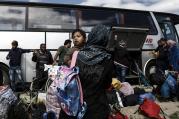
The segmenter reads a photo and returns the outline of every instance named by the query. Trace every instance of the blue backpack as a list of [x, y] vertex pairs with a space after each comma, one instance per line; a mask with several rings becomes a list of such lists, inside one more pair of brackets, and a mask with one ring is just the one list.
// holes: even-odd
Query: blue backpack
[[149, 99], [150, 100], [155, 101], [155, 96], [151, 93], [143, 93], [145, 94], [140, 94], [139, 97], [139, 104], [142, 104], [143, 103], [145, 99]]
[[76, 116], [77, 118], [78, 119], [82, 119], [86, 111], [87, 106], [85, 102], [83, 100], [83, 95], [81, 83], [79, 77], [79, 68], [77, 67], [73, 67], [72, 64], [74, 65], [76, 61], [76, 59], [78, 52], [74, 52], [72, 60], [71, 68], [70, 68], [66, 66], [60, 66], [58, 71], [58, 75], [56, 79], [54, 80], [58, 81], [57, 91], [57, 95], [61, 108], [67, 115], [72, 116]]
[[177, 89], [177, 82], [175, 78], [170, 74], [169, 73], [165, 81], [161, 87], [161, 91], [160, 89], [161, 93], [162, 98], [163, 97], [168, 98], [173, 95], [176, 95]]

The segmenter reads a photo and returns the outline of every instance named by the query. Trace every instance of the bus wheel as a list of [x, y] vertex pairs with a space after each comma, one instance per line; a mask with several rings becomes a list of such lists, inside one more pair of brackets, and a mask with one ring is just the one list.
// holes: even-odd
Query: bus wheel
[[2, 63], [0, 63], [1, 71], [2, 69], [3, 79], [3, 84], [5, 85], [9, 85], [10, 82], [9, 77], [9, 70], [8, 66]]
[[155, 83], [154, 80], [155, 82], [156, 68], [156, 60], [154, 59], [155, 60], [151, 60], [147, 65], [145, 71], [145, 75], [149, 82], [153, 85]]

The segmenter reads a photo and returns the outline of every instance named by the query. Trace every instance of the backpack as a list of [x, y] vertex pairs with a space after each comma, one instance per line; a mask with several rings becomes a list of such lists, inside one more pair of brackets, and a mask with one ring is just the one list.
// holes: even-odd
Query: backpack
[[8, 110], [13, 103], [16, 103], [14, 102], [18, 99], [17, 98], [9, 86], [0, 86], [0, 109], [1, 107], [0, 112], [0, 119], [7, 119], [8, 115]]
[[139, 95], [134, 94], [130, 94], [132, 95], [125, 96], [122, 100], [124, 107], [130, 106], [134, 106], [140, 103], [138, 103]]
[[55, 81], [58, 81], [57, 91], [57, 95], [61, 108], [67, 115], [72, 116], [76, 116], [77, 118], [78, 119], [82, 119], [86, 111], [87, 106], [86, 104], [83, 100], [83, 95], [81, 83], [79, 77], [79, 69], [78, 67], [74, 67], [75, 65], [76, 59], [78, 52], [79, 51], [75, 51], [73, 54], [71, 65], [71, 67], [64, 66], [60, 66], [58, 71], [58, 75]]
[[139, 106], [139, 111], [148, 117], [152, 118], [153, 119], [164, 119], [162, 118], [161, 118], [159, 114], [161, 109], [160, 106], [153, 101], [148, 99], [144, 99], [143, 103]]
[[139, 97], [139, 104], [143, 103], [144, 99], [146, 99], [146, 98], [150, 100], [155, 101], [155, 96], [151, 93], [143, 93], [145, 94], [140, 94]]
[[49, 112], [47, 111], [51, 111], [55, 112], [56, 117], [59, 118], [59, 116], [61, 109], [60, 105], [58, 101], [57, 94], [56, 96], [57, 92], [57, 88], [58, 82], [54, 80], [51, 84], [47, 90], [46, 97], [46, 111]]
[[177, 82], [175, 78], [170, 74], [169, 73], [165, 81], [162, 85], [160, 90], [161, 92], [161, 96], [167, 98], [172, 97], [170, 96], [175, 96], [177, 91]]
[[121, 86], [120, 91], [126, 96], [133, 94], [134, 94], [134, 90], [132, 86], [127, 82], [123, 82], [122, 84], [121, 82]]

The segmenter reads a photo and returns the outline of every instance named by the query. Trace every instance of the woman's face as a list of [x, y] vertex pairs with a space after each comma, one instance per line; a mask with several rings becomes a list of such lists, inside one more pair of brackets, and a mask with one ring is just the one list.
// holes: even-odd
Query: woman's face
[[80, 32], [75, 32], [73, 36], [72, 35], [73, 39], [73, 43], [75, 47], [76, 46], [80, 47], [84, 45], [85, 41], [84, 37], [82, 36]]

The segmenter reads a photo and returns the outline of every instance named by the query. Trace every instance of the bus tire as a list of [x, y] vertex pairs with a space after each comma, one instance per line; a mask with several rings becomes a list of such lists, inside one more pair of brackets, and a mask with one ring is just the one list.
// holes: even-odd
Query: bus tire
[[149, 61], [146, 66], [145, 71], [145, 75], [148, 80], [150, 83], [151, 84], [153, 85], [155, 83], [153, 81], [155, 80], [156, 70], [156, 60], [154, 59], [150, 61]]
[[10, 84], [9, 73], [9, 68], [6, 64], [0, 63], [1, 71], [2, 69], [3, 79], [3, 85], [9, 85]]

